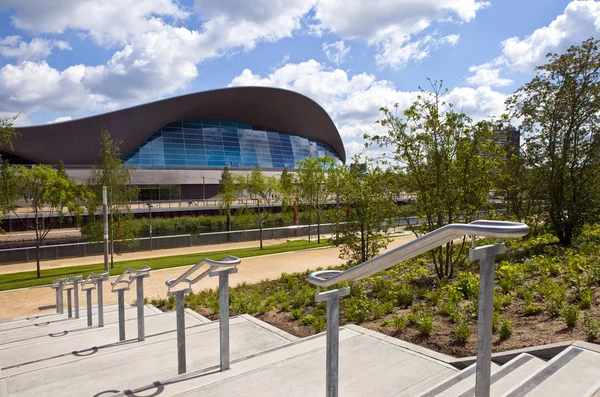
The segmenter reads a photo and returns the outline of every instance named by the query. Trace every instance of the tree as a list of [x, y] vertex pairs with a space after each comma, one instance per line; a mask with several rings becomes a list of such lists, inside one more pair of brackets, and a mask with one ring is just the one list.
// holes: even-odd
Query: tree
[[[457, 221], [468, 222], [474, 219], [476, 212], [486, 206], [498, 161], [498, 147], [493, 143], [494, 134], [491, 122], [485, 121], [475, 122], [463, 113], [455, 111], [451, 104], [446, 104], [443, 99], [445, 92], [441, 82], [430, 82], [433, 91], [427, 92], [422, 89], [416, 101], [400, 116], [387, 108], [381, 108], [384, 118], [378, 123], [389, 130], [385, 135], [365, 136], [369, 143], [382, 147], [390, 148], [395, 167], [403, 169], [408, 190], [417, 194], [416, 209], [422, 225], [410, 228], [418, 236]], [[453, 278], [454, 266], [465, 261], [468, 251], [465, 238], [458, 242], [451, 242], [429, 252], [439, 279]]]
[[231, 231], [231, 208], [234, 202], [238, 197], [241, 191], [241, 187], [229, 170], [228, 166], [224, 166], [218, 186], [218, 192], [221, 198], [220, 209], [225, 213], [227, 218], [226, 223], [227, 231]]
[[281, 195], [281, 209], [282, 213], [288, 213], [290, 209], [293, 205], [292, 198], [294, 194], [294, 177], [292, 173], [291, 173], [286, 166], [283, 170], [279, 180], [279, 191]]
[[[99, 157], [90, 174], [88, 184], [95, 194], [93, 202], [88, 205], [95, 210], [102, 205], [102, 187], [107, 186], [108, 209], [110, 213], [109, 225], [109, 235], [111, 239], [111, 266], [112, 268], [113, 241], [117, 239], [130, 246], [137, 243], [136, 239], [139, 229], [131, 227], [121, 227], [121, 221], [129, 220], [133, 218], [130, 208], [130, 202], [136, 200], [138, 196], [138, 188], [130, 185], [130, 179], [132, 168], [122, 162], [120, 146], [123, 140], [113, 139], [108, 131], [103, 130], [100, 138], [101, 148]], [[103, 241], [103, 219], [96, 220], [94, 216], [93, 222], [86, 225], [82, 228], [82, 233], [92, 241]], [[124, 221], [123, 225], [132, 223]]]
[[[379, 168], [367, 165], [366, 170], [362, 170], [358, 167], [341, 166], [336, 172], [337, 189], [341, 201], [347, 204], [349, 209], [349, 217], [343, 223], [341, 218], [335, 225], [336, 231], [335, 245], [341, 247], [340, 257], [347, 260], [349, 265], [356, 265], [366, 261], [378, 255], [380, 251], [386, 247], [390, 240], [384, 236], [388, 228], [386, 223], [392, 215], [396, 206], [395, 201], [396, 193], [388, 173]], [[360, 161], [360, 157], [355, 157], [355, 161]]]
[[[87, 201], [94, 196], [86, 186], [79, 186], [66, 175], [46, 165], [39, 165], [31, 168], [20, 166], [12, 168], [15, 172], [12, 176], [17, 185], [17, 189], [21, 197], [29, 204], [34, 215], [34, 225], [32, 226], [20, 217], [19, 213], [13, 208], [13, 212], [27, 228], [35, 230], [36, 236], [36, 264], [37, 278], [41, 278], [40, 267], [40, 246], [49, 233], [58, 223], [62, 221], [65, 215], [78, 217], [85, 208], [80, 204]], [[45, 212], [46, 216], [42, 217]]]
[[279, 181], [274, 177], [269, 177], [264, 175], [260, 168], [256, 167], [246, 178], [241, 180], [241, 184], [245, 189], [257, 203], [257, 208], [256, 212], [259, 228], [260, 250], [263, 246], [262, 229], [263, 223], [268, 217], [275, 201], [278, 190]]
[[320, 243], [320, 227], [322, 211], [328, 202], [333, 191], [334, 183], [335, 178], [327, 178], [328, 172], [334, 170], [336, 166], [336, 160], [329, 156], [317, 158], [309, 157], [297, 162], [297, 172], [296, 176], [297, 186], [300, 198], [309, 206], [309, 243], [310, 241], [310, 225], [312, 221], [312, 210], [315, 209], [317, 216], [317, 229], [318, 243]]
[[569, 245], [585, 223], [597, 218], [600, 201], [600, 139], [599, 135], [600, 109], [600, 54], [598, 50], [598, 42], [590, 38], [578, 46], [572, 46], [562, 55], [548, 54], [548, 64], [537, 67], [535, 77], [517, 91], [506, 101], [511, 115], [522, 120], [520, 128], [526, 135], [526, 153], [528, 165], [538, 173], [540, 186], [546, 194], [549, 222], [562, 245]]
[[[17, 187], [15, 175], [16, 175], [12, 165], [0, 158], [0, 211], [4, 217], [14, 206], [14, 204], [19, 197], [19, 193]], [[18, 134], [14, 128], [14, 122], [18, 116], [8, 117], [0, 118], [0, 149], [4, 149], [7, 146], [12, 149], [12, 141]], [[1, 228], [0, 232], [4, 232]]]

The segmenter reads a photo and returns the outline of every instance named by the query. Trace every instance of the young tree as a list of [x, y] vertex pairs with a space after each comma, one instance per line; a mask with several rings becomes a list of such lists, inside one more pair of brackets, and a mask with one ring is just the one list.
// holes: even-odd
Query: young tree
[[527, 134], [526, 150], [528, 165], [540, 174], [539, 183], [546, 195], [549, 221], [561, 244], [568, 246], [586, 222], [596, 219], [600, 205], [600, 128], [600, 54], [597, 41], [589, 38], [579, 46], [572, 46], [562, 55], [548, 54], [548, 64], [536, 68], [536, 76], [506, 101], [512, 116], [522, 120], [520, 130]]
[[241, 192], [241, 187], [229, 170], [228, 166], [224, 166], [218, 186], [218, 192], [221, 198], [220, 208], [227, 216], [226, 225], [227, 231], [231, 231], [231, 208], [234, 202], [238, 197]]
[[[341, 202], [347, 204], [349, 209], [349, 218], [343, 218], [344, 222], [336, 224], [336, 232], [335, 245], [341, 247], [340, 257], [347, 260], [349, 265], [356, 265], [366, 261], [378, 255], [380, 251], [386, 247], [390, 240], [384, 236], [387, 229], [387, 222], [394, 212], [396, 192], [389, 174], [380, 168], [367, 165], [366, 170], [362, 170], [358, 167], [352, 167], [344, 166], [337, 169], [336, 174], [337, 185], [336, 189], [339, 193]], [[360, 161], [360, 157], [355, 157], [354, 161]]]
[[263, 222], [267, 219], [278, 194], [279, 181], [274, 177], [269, 177], [264, 175], [260, 168], [256, 167], [253, 171], [242, 180], [242, 185], [247, 192], [251, 195], [252, 199], [256, 201], [257, 205], [256, 213], [259, 226], [260, 249], [263, 249], [263, 243], [262, 232]]
[[[39, 165], [31, 168], [20, 166], [14, 168], [15, 173], [13, 177], [17, 184], [19, 194], [29, 204], [34, 215], [34, 225], [32, 226], [20, 217], [19, 213], [13, 209], [13, 213], [22, 221], [25, 226], [36, 231], [36, 264], [37, 278], [41, 278], [40, 269], [40, 247], [47, 235], [66, 215], [79, 217], [84, 208], [81, 204], [92, 198], [93, 194], [84, 186], [79, 186], [67, 176], [46, 165]], [[41, 218], [43, 213], [48, 216]]]
[[[132, 168], [122, 162], [120, 146], [123, 140], [112, 138], [107, 130], [101, 132], [100, 142], [102, 147], [96, 164], [90, 174], [88, 184], [94, 193], [94, 200], [89, 206], [94, 209], [101, 207], [102, 203], [102, 187], [107, 186], [108, 209], [110, 214], [109, 223], [109, 235], [111, 239], [111, 266], [112, 268], [113, 242], [116, 238], [129, 246], [137, 243], [136, 237], [139, 231], [135, 228], [120, 226], [131, 222], [121, 222], [133, 218], [130, 208], [130, 202], [136, 200], [138, 196], [138, 188], [130, 185], [130, 179]], [[82, 233], [92, 241], [103, 241], [103, 221], [94, 219], [93, 223], [85, 225], [82, 229]]]
[[283, 170], [279, 180], [279, 191], [281, 195], [281, 209], [282, 213], [288, 213], [293, 204], [292, 198], [294, 194], [294, 176], [286, 166]]
[[312, 219], [312, 210], [315, 209], [317, 216], [317, 229], [318, 243], [320, 243], [320, 225], [322, 212], [329, 200], [333, 190], [335, 178], [328, 178], [328, 172], [334, 170], [337, 165], [336, 160], [329, 156], [317, 158], [309, 157], [297, 162], [297, 169], [296, 180], [300, 198], [309, 206], [309, 243], [310, 241], [310, 226]]
[[[0, 212], [4, 217], [14, 206], [14, 204], [19, 197], [14, 170], [11, 164], [0, 158]], [[14, 127], [14, 122], [18, 116], [8, 117], [0, 118], [0, 149], [4, 149], [6, 147], [12, 148], [12, 140], [18, 135]], [[0, 232], [4, 232], [1, 228]]]
[[[418, 236], [453, 222], [468, 222], [474, 219], [476, 212], [487, 204], [487, 197], [492, 187], [493, 175], [498, 163], [498, 148], [493, 141], [494, 134], [492, 124], [486, 121], [474, 122], [465, 114], [455, 111], [450, 104], [446, 104], [443, 99], [445, 92], [441, 82], [431, 82], [432, 92], [421, 91], [416, 102], [399, 117], [396, 113], [386, 108], [382, 108], [384, 118], [378, 122], [389, 130], [385, 135], [365, 136], [369, 143], [390, 149], [392, 158], [403, 167], [407, 189], [417, 194], [416, 205], [417, 213], [422, 221], [421, 225], [412, 227], [413, 232]], [[465, 239], [459, 242], [450, 242], [437, 249], [429, 251], [439, 279], [448, 279], [453, 277], [455, 265], [465, 261], [468, 251]]]

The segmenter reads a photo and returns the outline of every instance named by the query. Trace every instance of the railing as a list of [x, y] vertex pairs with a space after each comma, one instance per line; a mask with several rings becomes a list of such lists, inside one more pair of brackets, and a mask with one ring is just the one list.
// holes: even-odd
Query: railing
[[108, 272], [96, 273], [91, 272], [86, 279], [81, 282], [81, 290], [86, 292], [87, 304], [87, 326], [92, 326], [92, 292], [95, 288], [97, 291], [98, 327], [104, 327], [103, 304], [103, 281], [108, 280], [109, 274]]
[[476, 397], [488, 397], [490, 392], [491, 351], [494, 283], [494, 263], [496, 255], [504, 252], [504, 244], [501, 242], [476, 248], [476, 237], [520, 237], [529, 234], [529, 227], [522, 223], [480, 220], [465, 224], [451, 224], [440, 228], [379, 256], [345, 271], [329, 270], [313, 272], [308, 277], [309, 281], [318, 287], [315, 301], [320, 302], [327, 301], [327, 312], [326, 397], [338, 397], [339, 332], [339, 298], [350, 294], [349, 286], [342, 288], [321, 292], [320, 287], [329, 287], [339, 283], [362, 279], [426, 252], [463, 236], [470, 235], [472, 239], [472, 247], [469, 253], [470, 260], [480, 260], [480, 278], [477, 347], [476, 386]]
[[118, 292], [119, 341], [125, 341], [125, 311], [124, 292], [130, 289], [130, 284], [136, 280], [137, 309], [138, 341], [145, 341], [144, 304], [143, 279], [150, 276], [149, 272], [152, 269], [148, 266], [143, 266], [145, 267], [139, 270], [128, 268], [115, 280], [111, 282], [112, 292]]
[[[181, 275], [174, 279], [169, 279], [165, 283], [168, 288], [168, 296], [176, 296], [177, 339], [178, 373], [182, 374], [186, 372], [185, 322], [184, 301], [185, 294], [192, 292], [192, 285], [196, 283], [208, 275], [209, 277], [219, 276], [219, 317], [220, 325], [220, 367], [221, 371], [229, 369], [230, 365], [229, 354], [229, 297], [228, 280], [229, 274], [237, 273], [237, 266], [242, 261], [238, 258], [233, 256], [227, 256], [221, 261], [216, 261], [208, 259], [204, 259], [186, 271]], [[173, 291], [171, 290], [183, 282], [188, 284], [185, 288]], [[196, 277], [190, 278], [193, 274], [200, 272]], [[202, 271], [201, 268], [208, 265], [208, 268]]]

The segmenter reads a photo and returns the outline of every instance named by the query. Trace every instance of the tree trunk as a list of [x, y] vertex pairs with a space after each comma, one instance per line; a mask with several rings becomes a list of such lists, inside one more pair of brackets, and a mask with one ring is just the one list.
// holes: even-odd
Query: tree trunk
[[263, 220], [261, 218], [259, 221], [259, 232], [260, 248], [262, 251], [263, 247], [262, 228], [262, 224]]
[[36, 274], [38, 279], [41, 278], [40, 261], [40, 246], [39, 225], [39, 219], [37, 209], [35, 212], [35, 216], [36, 238]]
[[318, 244], [320, 244], [320, 223], [321, 213], [319, 210], [317, 213], [317, 228]]

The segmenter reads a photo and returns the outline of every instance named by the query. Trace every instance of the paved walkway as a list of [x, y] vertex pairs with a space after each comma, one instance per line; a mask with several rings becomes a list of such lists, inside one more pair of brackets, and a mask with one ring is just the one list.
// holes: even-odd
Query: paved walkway
[[[243, 283], [255, 283], [262, 280], [279, 278], [282, 273], [302, 272], [320, 267], [325, 268], [342, 264], [338, 248], [332, 247], [268, 255], [257, 257], [243, 258], [238, 273], [230, 276], [230, 285], [234, 286]], [[8, 318], [40, 313], [39, 307], [55, 304], [54, 290], [46, 286], [0, 292], [0, 319]], [[149, 298], [166, 297], [167, 288], [164, 284], [166, 280], [177, 277], [191, 266], [152, 271], [150, 278], [145, 279], [144, 284], [145, 296]], [[218, 277], [207, 277], [193, 286], [195, 292], [208, 288], [215, 288], [218, 284]], [[105, 283], [104, 304], [117, 304], [117, 294], [110, 292], [109, 284]], [[413, 235], [394, 238], [390, 244], [388, 250], [399, 246], [413, 239]], [[130, 303], [135, 300], [135, 287], [126, 293], [126, 302]], [[85, 307], [85, 294], [80, 294], [80, 307]], [[228, 248], [235, 244], [227, 244]], [[272, 240], [268, 243], [277, 243]], [[191, 247], [196, 249], [195, 253], [199, 247]], [[221, 245], [221, 250], [225, 247]], [[155, 251], [162, 252], [167, 250]]]

